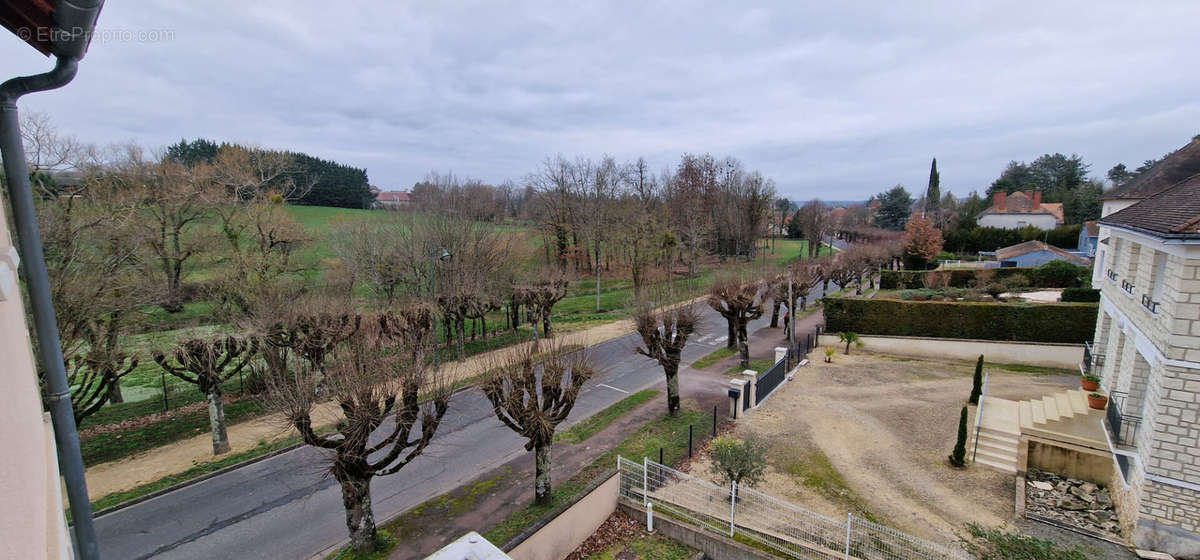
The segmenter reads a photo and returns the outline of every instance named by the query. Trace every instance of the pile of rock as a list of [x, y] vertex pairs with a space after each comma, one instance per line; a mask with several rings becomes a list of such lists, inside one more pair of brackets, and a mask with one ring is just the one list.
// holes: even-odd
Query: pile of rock
[[1119, 536], [1120, 528], [1108, 489], [1093, 483], [1043, 472], [1037, 469], [1030, 469], [1026, 476], [1026, 512], [1081, 529], [1089, 532]]

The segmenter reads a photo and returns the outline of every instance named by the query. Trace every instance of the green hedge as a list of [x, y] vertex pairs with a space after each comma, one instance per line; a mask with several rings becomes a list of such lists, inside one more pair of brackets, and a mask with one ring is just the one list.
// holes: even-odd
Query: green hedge
[[865, 335], [881, 335], [1065, 343], [1080, 343], [1092, 339], [1099, 305], [1088, 303], [1024, 304], [947, 302], [919, 302], [881, 299], [824, 298], [826, 332], [853, 332]]
[[881, 271], [880, 288], [885, 290], [900, 289], [920, 289], [926, 287], [924, 283], [925, 275], [932, 273], [949, 274], [949, 287], [962, 288], [973, 287], [979, 274], [994, 274], [994, 280], [999, 281], [1014, 275], [1022, 275], [1030, 281], [1030, 287], [1047, 288], [1067, 288], [1080, 286], [1090, 274], [1087, 268], [1062, 261], [1054, 261], [1035, 268], [956, 269], [932, 271], [922, 271], [906, 270], [902, 271], [888, 270]]
[[1061, 297], [1062, 302], [1100, 302], [1100, 292], [1098, 289], [1086, 288], [1067, 288], [1063, 290]]

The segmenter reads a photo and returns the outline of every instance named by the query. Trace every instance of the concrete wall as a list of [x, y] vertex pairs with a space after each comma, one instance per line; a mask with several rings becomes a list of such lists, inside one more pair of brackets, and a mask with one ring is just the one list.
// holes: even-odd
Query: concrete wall
[[1075, 448], [1071, 448], [1031, 439], [1029, 443], [1027, 468], [1031, 467], [1065, 476], [1095, 483], [1107, 487], [1112, 483], [1113, 460], [1110, 454], [1089, 452]]
[[1022, 227], [1031, 226], [1046, 230], [1057, 228], [1057, 218], [1050, 214], [1010, 213], [990, 213], [979, 216], [977, 223], [980, 226], [1010, 229], [1018, 229]]
[[[864, 344], [863, 351], [921, 357], [966, 360], [975, 360], [981, 353], [987, 362], [1016, 364], [1073, 369], [1077, 369], [1083, 358], [1083, 346], [1074, 344], [1059, 344], [917, 337], [859, 335]], [[822, 334], [819, 342], [820, 346], [842, 347], [836, 334]]]
[[607, 480], [507, 553], [514, 560], [561, 560], [565, 558], [595, 532], [616, 508], [619, 485], [619, 474], [615, 474]]
[[[705, 558], [713, 560], [776, 560], [776, 557], [712, 532], [699, 530], [676, 522], [666, 517], [656, 515], [654, 521], [656, 533], [704, 553]], [[645, 525], [646, 516], [645, 509], [622, 502], [618, 507], [624, 512]]]
[[4, 363], [0, 371], [0, 394], [4, 394], [4, 404], [0, 413], [0, 449], [4, 449], [4, 459], [0, 461], [0, 492], [9, 506], [0, 509], [0, 542], [6, 558], [72, 558], [62, 506], [53, 432], [47, 416], [43, 412], [24, 307], [17, 281], [18, 256], [12, 245], [4, 208], [0, 207], [0, 354]]
[[1017, 268], [1034, 268], [1053, 261], [1062, 260], [1074, 264], [1076, 264], [1058, 254], [1050, 251], [1035, 251], [1004, 260], [1004, 262], [1013, 262]]

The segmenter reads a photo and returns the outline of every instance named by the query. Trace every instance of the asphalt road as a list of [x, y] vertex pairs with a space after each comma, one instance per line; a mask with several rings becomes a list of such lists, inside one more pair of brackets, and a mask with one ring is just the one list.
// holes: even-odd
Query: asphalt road
[[[150, 558], [179, 559], [249, 558], [264, 559], [307, 559], [347, 537], [343, 509], [336, 482], [325, 474], [321, 451], [306, 446], [117, 511], [95, 519], [103, 558], [127, 560]], [[436, 437], [423, 454], [397, 474], [373, 479], [372, 492], [375, 515], [380, 521], [455, 488], [524, 452], [524, 440], [497, 421], [483, 393], [472, 388], [455, 394]], [[581, 393], [568, 423], [590, 416], [632, 393], [653, 385], [663, 378], [658, 364], [635, 353], [636, 334], [631, 333], [590, 348], [598, 372]], [[725, 344], [725, 322], [706, 306], [702, 325], [683, 353], [685, 365]], [[766, 325], [769, 313], [751, 325], [752, 332]]]

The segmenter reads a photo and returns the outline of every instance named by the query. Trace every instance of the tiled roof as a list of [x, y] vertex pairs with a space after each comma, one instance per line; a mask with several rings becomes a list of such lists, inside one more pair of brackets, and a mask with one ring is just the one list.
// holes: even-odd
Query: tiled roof
[[1027, 254], [1042, 251], [1047, 251], [1055, 254], [1075, 264], [1079, 264], [1085, 266], [1089, 264], [1087, 260], [1062, 249], [1037, 240], [1032, 240], [1011, 246], [1002, 248], [996, 251], [996, 259], [999, 261], [1009, 260], [1016, 257]]
[[378, 193], [375, 200], [382, 202], [404, 202], [410, 200], [410, 194], [405, 191], [387, 191]]
[[1064, 219], [1062, 203], [1041, 203], [1035, 202], [1032, 196], [1020, 191], [1015, 191], [1005, 197], [1003, 208], [999, 207], [994, 203], [981, 213], [984, 214], [1011, 213], [1050, 214], [1060, 221]]
[[1098, 237], [1099, 233], [1098, 222], [1093, 220], [1094, 221], [1088, 221], [1084, 223], [1084, 227], [1089, 237]]
[[1101, 219], [1101, 223], [1105, 225], [1121, 226], [1169, 237], [1180, 237], [1195, 238], [1200, 237], [1200, 176], [1194, 176], [1169, 187], [1144, 200]]
[[1200, 139], [1193, 139], [1191, 142], [1172, 153], [1147, 170], [1125, 184], [1110, 191], [1103, 196], [1104, 199], [1143, 199], [1154, 195], [1186, 179], [1200, 175]]

